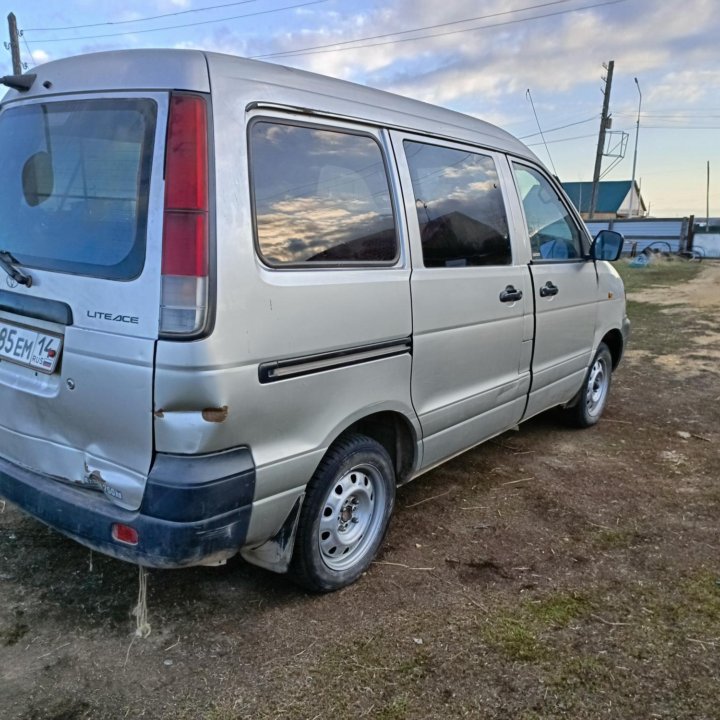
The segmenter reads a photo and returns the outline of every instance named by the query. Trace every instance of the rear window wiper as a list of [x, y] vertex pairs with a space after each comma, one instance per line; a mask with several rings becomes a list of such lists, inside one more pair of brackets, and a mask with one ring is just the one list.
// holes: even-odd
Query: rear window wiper
[[21, 271], [14, 266], [20, 263], [7, 251], [0, 250], [0, 267], [14, 280], [19, 284], [25, 285], [29, 288], [32, 284], [32, 276]]

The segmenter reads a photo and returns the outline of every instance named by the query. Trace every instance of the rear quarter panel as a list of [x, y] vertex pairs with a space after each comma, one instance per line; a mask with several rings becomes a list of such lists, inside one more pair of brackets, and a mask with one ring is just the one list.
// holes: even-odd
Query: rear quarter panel
[[[265, 87], [234, 75], [236, 64], [210, 55], [215, 175], [216, 304], [214, 328], [208, 337], [194, 342], [158, 342], [156, 361], [155, 434], [157, 451], [195, 454], [241, 445], [250, 446], [257, 469], [255, 503], [282, 495], [281, 510], [269, 514], [280, 523], [309, 478], [332, 440], [356, 419], [382, 410], [394, 410], [415, 421], [410, 396], [411, 357], [407, 354], [270, 383], [259, 382], [259, 364], [407, 337], [412, 333], [407, 247], [401, 211], [395, 208], [402, 253], [395, 268], [273, 270], [262, 264], [255, 252], [250, 197], [246, 132], [248, 119], [247, 106], [253, 101], [278, 98]], [[270, 531], [270, 520], [251, 528], [248, 543]], [[201, 412], [209, 407], [222, 410], [214, 414]], [[391, 183], [397, 186], [397, 179], [391, 170]]]

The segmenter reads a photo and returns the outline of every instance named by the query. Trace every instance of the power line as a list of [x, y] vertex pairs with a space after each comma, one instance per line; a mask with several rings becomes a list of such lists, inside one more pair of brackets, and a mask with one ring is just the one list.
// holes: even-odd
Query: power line
[[[678, 119], [685, 119], [683, 120], [698, 118], [720, 118], [720, 114], [710, 114], [699, 112], [691, 112], [684, 114], [667, 114], [647, 112], [641, 113], [641, 118], [647, 118]], [[634, 117], [635, 113], [616, 112], [615, 115], [629, 117]]]
[[655, 126], [647, 126], [643, 125], [643, 129], [662, 130], [715, 130], [720, 129], [720, 126], [701, 126], [679, 125]]
[[46, 32], [62, 30], [67, 30], [106, 26], [112, 26], [133, 23], [137, 23], [169, 17], [205, 11], [257, 2], [257, 0], [239, 0], [239, 1], [193, 9], [179, 11], [129, 20], [108, 21], [96, 23], [70, 26], [61, 26], [45, 28], [25, 28], [29, 32]]
[[278, 52], [255, 57], [255, 59], [273, 57], [288, 54], [332, 47], [338, 47], [368, 40], [372, 40], [408, 34], [431, 29], [435, 29], [470, 22], [521, 12], [533, 9], [571, 2], [573, 0], [553, 0], [551, 1], [536, 5], [474, 17], [406, 30], [387, 33], [328, 44], [313, 46], [292, 51]]
[[[560, 126], [553, 128], [548, 129], [543, 132], [548, 133], [574, 126], [587, 123], [597, 119], [597, 114], [591, 117], [584, 120], [579, 121], [570, 123]], [[519, 136], [518, 139], [523, 140], [529, 138], [534, 137], [542, 133], [533, 133], [523, 136]]]
[[32, 52], [25, 37], [23, 32], [21, 36], [24, 42], [29, 55], [29, 59], [30, 63], [33, 63], [34, 61], [32, 54]]
[[[647, 129], [650, 130], [720, 130], [720, 126], [643, 126], [643, 130]], [[585, 135], [562, 138], [547, 141], [547, 144], [559, 143], [596, 137], [596, 134], [588, 134], [590, 135]], [[539, 141], [525, 144], [529, 147], [535, 147], [543, 145], [543, 141]]]
[[[589, 134], [587, 135], [577, 136], [566, 138], [562, 138], [548, 141], [547, 144], [551, 144], [589, 138], [592, 137], [596, 137], [596, 134]], [[528, 143], [527, 146], [532, 147], [543, 145], [542, 141], [538, 142]]]
[[269, 14], [291, 9], [299, 8], [326, 2], [329, 0], [309, 0], [302, 3], [273, 9], [204, 21], [167, 26], [156, 28], [86, 36], [78, 36], [37, 40], [28, 41], [35, 44], [42, 43], [50, 43], [112, 37], [141, 34], [161, 31], [209, 24], [242, 18]]
[[[352, 41], [340, 42], [317, 46], [311, 51], [305, 48], [294, 50], [251, 56], [251, 59], [265, 59], [275, 57], [292, 57], [367, 48], [431, 38], [463, 33], [503, 26], [536, 20], [604, 6], [617, 4], [628, 0], [607, 0], [603, 2], [598, 2], [581, 7], [537, 15], [529, 18], [523, 18], [485, 25], [476, 27], [417, 36], [412, 38], [404, 38], [376, 43], [357, 45], [350, 47], [341, 47], [349, 43], [362, 42], [373, 37], [358, 38]], [[420, 32], [434, 26], [428, 26], [405, 32]], [[519, 9], [511, 12], [520, 12], [523, 10]], [[396, 36], [401, 33], [391, 33]]]

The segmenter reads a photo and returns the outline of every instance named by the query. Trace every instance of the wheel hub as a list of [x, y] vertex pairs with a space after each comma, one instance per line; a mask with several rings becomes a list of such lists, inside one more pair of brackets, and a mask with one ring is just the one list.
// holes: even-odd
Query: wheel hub
[[340, 477], [330, 491], [325, 501], [319, 525], [318, 538], [322, 559], [331, 569], [342, 570], [351, 566], [360, 559], [374, 539], [376, 533], [381, 524], [385, 500], [378, 470], [371, 465], [357, 466]]
[[598, 358], [592, 366], [588, 379], [586, 393], [586, 403], [589, 413], [593, 415], [598, 414], [602, 409], [604, 405], [607, 393], [609, 376], [604, 358]]

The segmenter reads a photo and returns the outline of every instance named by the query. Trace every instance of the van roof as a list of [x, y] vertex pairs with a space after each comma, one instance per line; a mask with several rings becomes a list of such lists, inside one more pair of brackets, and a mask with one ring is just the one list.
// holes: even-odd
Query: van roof
[[538, 160], [526, 146], [507, 132], [489, 123], [461, 113], [366, 86], [281, 65], [197, 50], [153, 49], [135, 49], [103, 52], [68, 57], [32, 68], [37, 78], [31, 89], [25, 92], [9, 89], [2, 102], [61, 94], [93, 91], [174, 90], [210, 92], [210, 75], [216, 94], [225, 79], [238, 85], [234, 96], [240, 95], [245, 101], [298, 107], [322, 113], [363, 120], [372, 123], [471, 142]]

